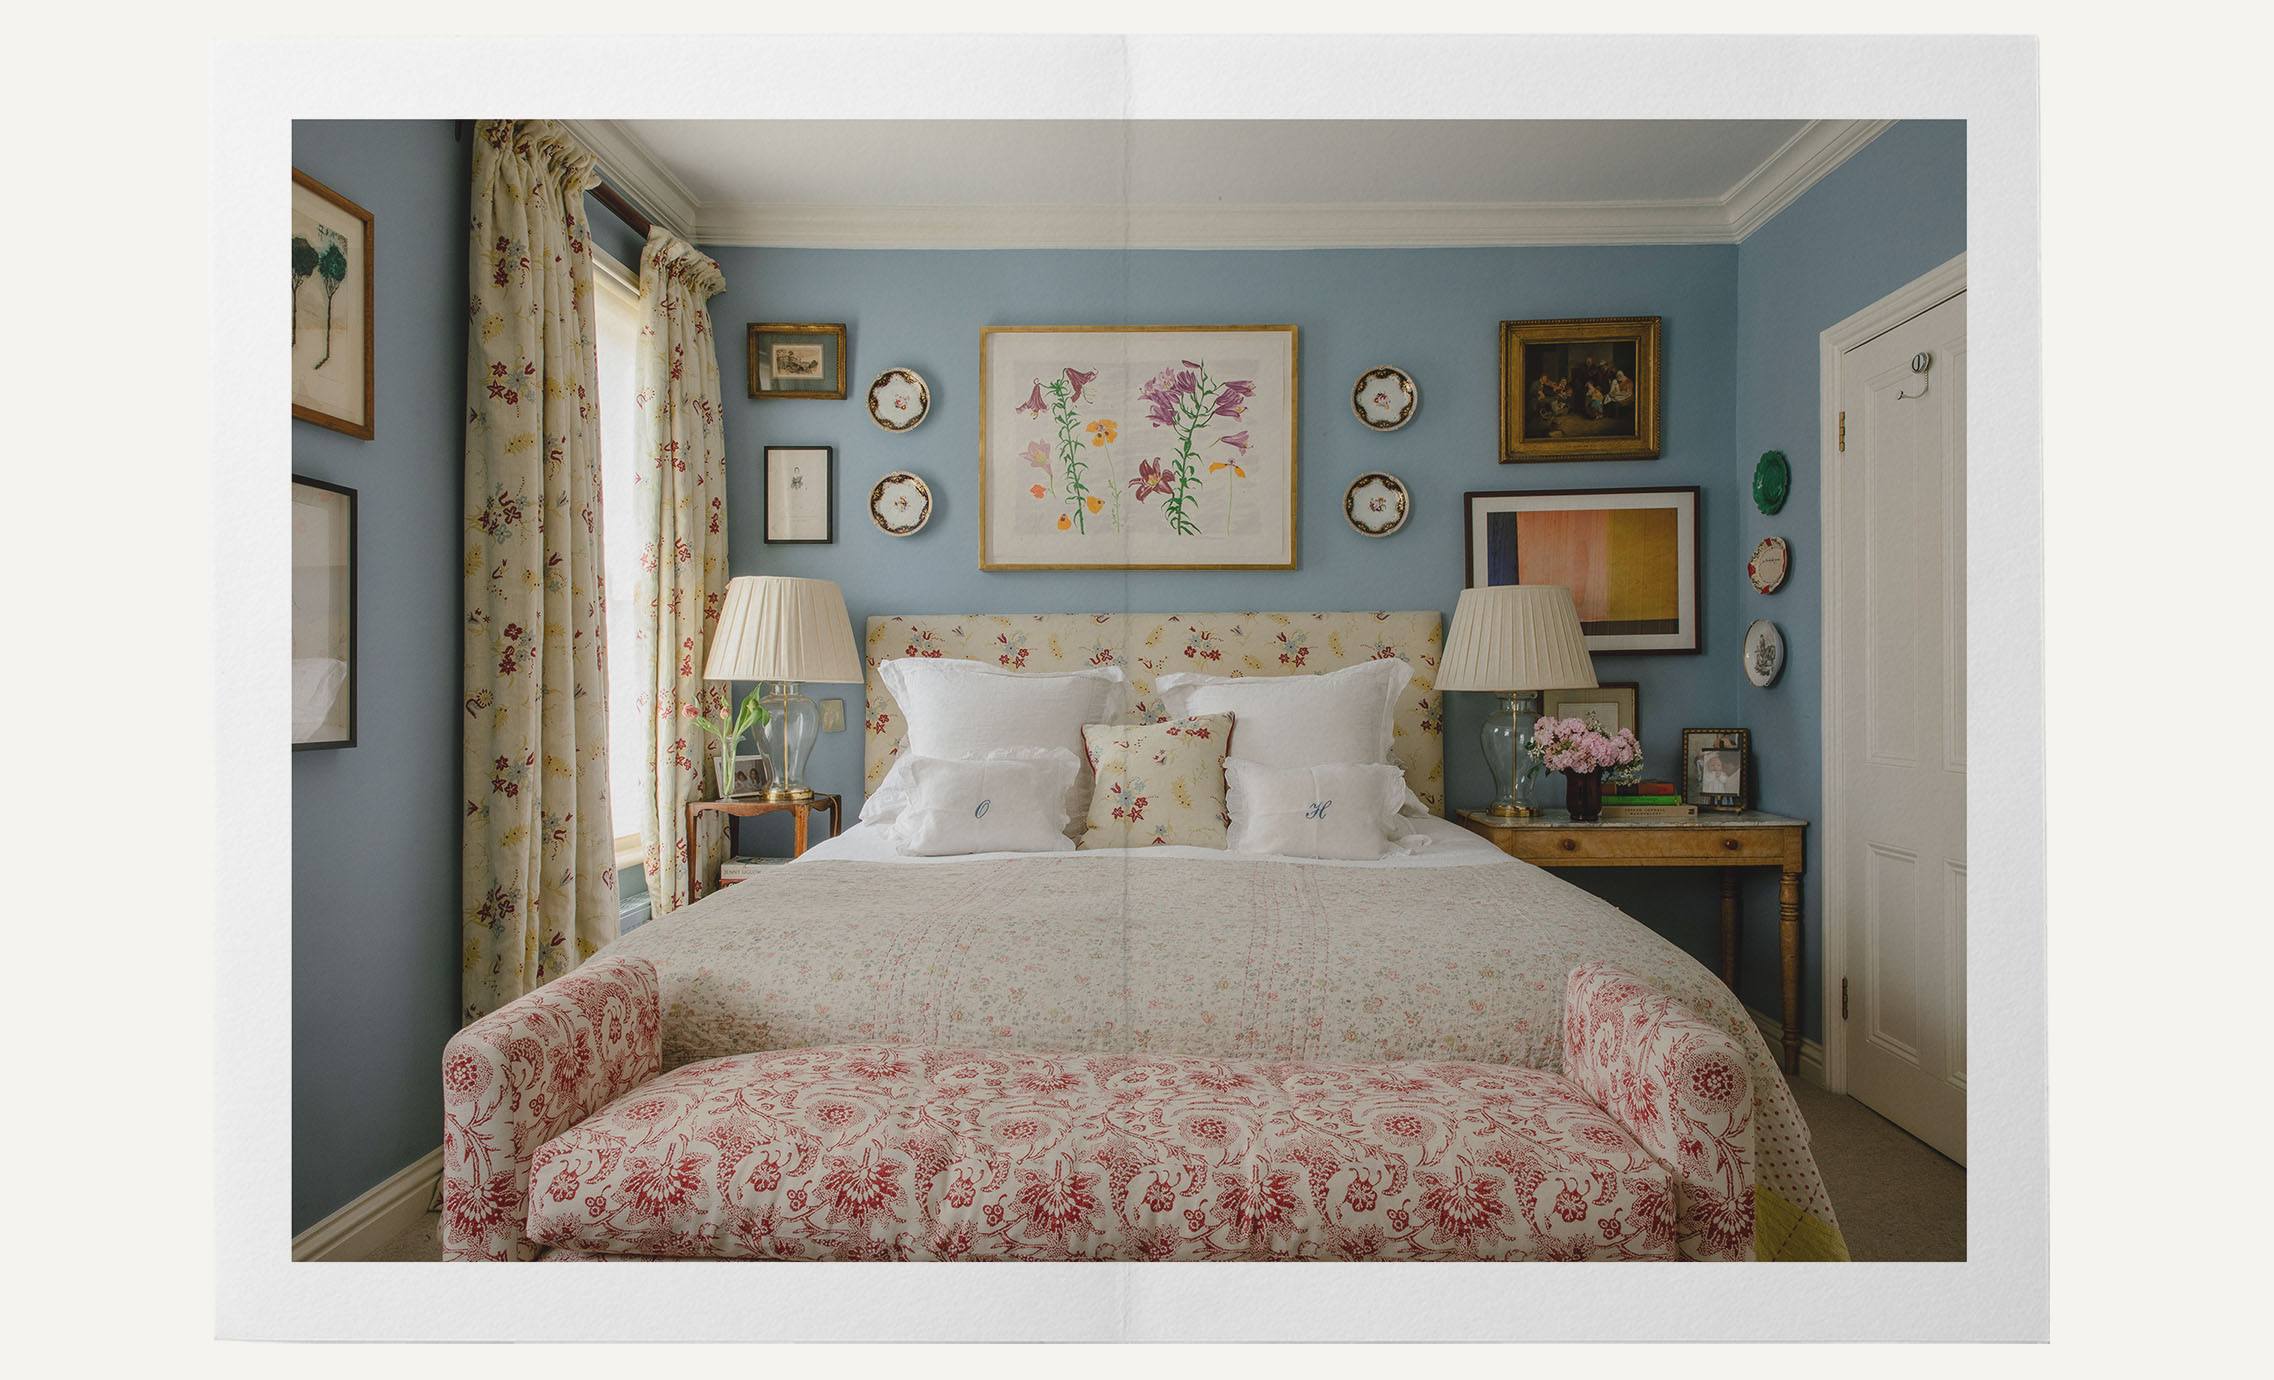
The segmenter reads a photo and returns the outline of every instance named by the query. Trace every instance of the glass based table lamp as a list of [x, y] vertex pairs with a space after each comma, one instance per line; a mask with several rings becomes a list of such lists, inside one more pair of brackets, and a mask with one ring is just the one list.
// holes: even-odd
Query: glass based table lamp
[[807, 800], [814, 794], [803, 777], [819, 729], [819, 706], [799, 688], [806, 683], [860, 684], [865, 670], [840, 589], [833, 581], [776, 576], [747, 576], [730, 579], [704, 668], [706, 680], [760, 682], [767, 722], [760, 729], [760, 745], [769, 763], [771, 780], [765, 796], [771, 800]]
[[1487, 813], [1503, 819], [1535, 816], [1525, 769], [1533, 726], [1540, 714], [1540, 690], [1594, 688], [1597, 684], [1573, 598], [1566, 587], [1541, 585], [1504, 585], [1468, 589], [1461, 592], [1446, 639], [1435, 687], [1441, 691], [1485, 691], [1500, 697], [1480, 732], [1480, 740], [1497, 794]]

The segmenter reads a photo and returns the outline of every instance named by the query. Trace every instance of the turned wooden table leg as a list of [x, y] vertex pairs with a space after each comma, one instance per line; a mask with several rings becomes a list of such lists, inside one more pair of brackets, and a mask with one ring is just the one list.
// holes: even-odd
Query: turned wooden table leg
[[793, 858], [801, 856], [807, 847], [810, 813], [810, 807], [801, 803], [793, 811]]
[[684, 811], [683, 843], [687, 872], [687, 897], [690, 904], [699, 897], [699, 850], [697, 846], [696, 823], [697, 813], [691, 803]]
[[1741, 918], [1740, 914], [1739, 871], [1734, 868], [1725, 868], [1722, 874], [1720, 919], [1721, 975], [1725, 985], [1734, 993], [1737, 985], [1737, 954]]
[[1784, 1069], [1788, 1072], [1798, 1072], [1801, 1038], [1800, 1003], [1800, 951], [1802, 934], [1801, 875], [1797, 870], [1784, 870], [1780, 884], [1780, 942], [1782, 970], [1781, 1014]]

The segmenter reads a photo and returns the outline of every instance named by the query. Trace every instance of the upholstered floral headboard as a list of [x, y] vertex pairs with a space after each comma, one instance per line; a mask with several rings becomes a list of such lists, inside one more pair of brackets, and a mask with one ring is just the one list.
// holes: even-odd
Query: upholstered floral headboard
[[1403, 658], [1416, 672], [1397, 708], [1392, 753], [1415, 793], [1436, 813], [1444, 813], [1442, 702], [1434, 687], [1442, 640], [1442, 617], [1436, 612], [1275, 612], [872, 616], [867, 625], [865, 784], [873, 792], [904, 742], [904, 718], [877, 674], [881, 662], [910, 656], [972, 659], [1022, 670], [1061, 670], [1118, 663], [1130, 679], [1129, 722], [1155, 718], [1154, 676], [1179, 669], [1234, 677], [1318, 673], [1387, 657]]

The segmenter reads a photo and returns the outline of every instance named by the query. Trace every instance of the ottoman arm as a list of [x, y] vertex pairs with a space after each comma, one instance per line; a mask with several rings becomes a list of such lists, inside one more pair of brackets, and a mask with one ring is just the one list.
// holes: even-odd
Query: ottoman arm
[[537, 1148], [614, 1099], [655, 1077], [661, 1070], [660, 1008], [656, 970], [646, 959], [604, 957], [515, 1000], [461, 1030], [446, 1046], [443, 1062], [443, 1251], [445, 1260], [529, 1260], [535, 1248], [525, 1237], [526, 1201], [531, 1159]]
[[1684, 1260], [1750, 1260], [1754, 1258], [1756, 1100], [1744, 1048], [1730, 1035], [1699, 1018], [1687, 1006], [1610, 964], [1592, 963], [1573, 969], [1567, 980], [1564, 1013], [1564, 1074], [1667, 1167], [1675, 1191], [1677, 1251]]

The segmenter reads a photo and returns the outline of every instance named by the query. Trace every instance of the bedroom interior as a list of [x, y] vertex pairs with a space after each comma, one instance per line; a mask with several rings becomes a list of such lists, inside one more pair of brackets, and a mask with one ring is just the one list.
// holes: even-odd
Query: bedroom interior
[[1730, 121], [295, 121], [295, 342], [294, 495], [327, 519], [295, 534], [291, 1217], [294, 1260], [738, 1259], [1966, 1259], [1964, 538], [1968, 127], [1964, 120]]

